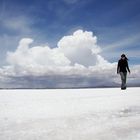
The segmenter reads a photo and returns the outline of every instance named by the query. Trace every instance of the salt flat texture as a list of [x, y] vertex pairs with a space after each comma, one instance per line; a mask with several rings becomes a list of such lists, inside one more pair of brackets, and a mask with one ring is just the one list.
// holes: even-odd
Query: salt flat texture
[[0, 93], [0, 140], [140, 140], [140, 88], [128, 88], [127, 90], [123, 91], [118, 88], [108, 88], [104, 89], [70, 89], [30, 90], [1, 90]]

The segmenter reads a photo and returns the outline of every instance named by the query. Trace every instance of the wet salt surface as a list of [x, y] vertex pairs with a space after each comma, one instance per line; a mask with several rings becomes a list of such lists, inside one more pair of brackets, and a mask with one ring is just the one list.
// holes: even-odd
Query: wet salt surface
[[120, 89], [116, 88], [112, 88], [108, 89], [81, 89], [45, 90], [1, 90], [0, 93], [0, 140], [47, 140], [45, 139], [54, 140], [92, 140], [90, 139], [99, 140], [139, 140], [140, 138], [140, 88], [129, 88], [125, 91], [121, 91]]

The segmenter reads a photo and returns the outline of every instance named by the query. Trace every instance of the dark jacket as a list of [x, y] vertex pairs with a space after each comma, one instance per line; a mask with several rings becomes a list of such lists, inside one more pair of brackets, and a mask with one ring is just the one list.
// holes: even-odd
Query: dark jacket
[[118, 62], [117, 71], [117, 73], [122, 72], [127, 72], [127, 69], [129, 73], [130, 71], [127, 60], [126, 59], [122, 60], [124, 59], [120, 59]]

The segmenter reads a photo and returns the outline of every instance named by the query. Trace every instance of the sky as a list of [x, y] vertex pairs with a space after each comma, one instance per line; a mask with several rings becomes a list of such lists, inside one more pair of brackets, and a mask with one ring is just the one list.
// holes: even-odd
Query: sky
[[[78, 74], [83, 76], [85, 74], [92, 75], [94, 79], [101, 79], [95, 74], [99, 71], [100, 75], [107, 72], [110, 76], [108, 68], [110, 69], [114, 75], [116, 64], [122, 53], [125, 53], [129, 59], [129, 64], [134, 70], [132, 77], [135, 77], [139, 71], [140, 59], [140, 50], [139, 46], [140, 34], [140, 8], [139, 10], [140, 0], [119, 0], [115, 1], [111, 0], [41, 0], [26, 0], [22, 1], [16, 0], [1, 0], [0, 3], [0, 73], [1, 77], [5, 77], [10, 76], [10, 80], [18, 81], [16, 76], [19, 75], [25, 78], [25, 81], [28, 81], [26, 76], [46, 76], [51, 75], [53, 76], [68, 75], [68, 82], [72, 75]], [[90, 79], [88, 79], [85, 85], [91, 85]], [[3, 82], [2, 87], [5, 83], [5, 78], [1, 80]], [[18, 85], [16, 81], [15, 86]], [[85, 81], [81, 84], [85, 83]]]

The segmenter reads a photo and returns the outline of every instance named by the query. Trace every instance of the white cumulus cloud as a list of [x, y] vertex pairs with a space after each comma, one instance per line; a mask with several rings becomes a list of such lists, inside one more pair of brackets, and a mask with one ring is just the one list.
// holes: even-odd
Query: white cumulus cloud
[[33, 39], [29, 38], [24, 38], [20, 40], [19, 45], [15, 51], [16, 52], [8, 52], [7, 55], [7, 61], [14, 70], [19, 73], [24, 73], [28, 74], [32, 73], [45, 74], [49, 72], [49, 71], [53, 71], [54, 73], [59, 74], [64, 72], [73, 73], [79, 73], [76, 71], [81, 71], [81, 69], [85, 71], [85, 68], [88, 72], [88, 68], [94, 66], [102, 65], [105, 66], [112, 65], [100, 55], [101, 48], [97, 45], [97, 37], [92, 34], [94, 33], [86, 31], [78, 30], [71, 35], [66, 36], [62, 37], [58, 43], [58, 47], [54, 48], [52, 48], [48, 46], [34, 46], [32, 47], [30, 46], [33, 41]]
[[[20, 70], [21, 72], [26, 70], [27, 72], [32, 71], [30, 72], [35, 72], [42, 69], [43, 71], [43, 67], [45, 70], [46, 68], [60, 66], [58, 67], [66, 66], [70, 64], [70, 61], [65, 57], [63, 53], [59, 52], [57, 48], [52, 49], [48, 46], [41, 46], [29, 47], [29, 46], [33, 41], [32, 39], [28, 38], [24, 38], [19, 42], [19, 46], [17, 48], [15, 52], [8, 52], [7, 55], [7, 62], [17, 70]], [[40, 72], [41, 74], [41, 71]]]
[[[76, 30], [72, 35], [68, 35], [61, 38], [58, 42], [57, 47], [52, 48], [47, 45], [42, 46], [32, 46], [33, 39], [29, 38], [25, 38], [21, 39], [17, 48], [14, 52], [7, 52], [7, 59], [8, 65], [0, 69], [1, 87], [31, 87], [35, 88], [37, 87], [41, 88], [48, 87], [54, 88], [61, 87], [81, 87], [104, 86], [111, 86], [120, 83], [120, 76], [116, 74], [117, 63], [109, 63], [106, 59], [102, 57], [100, 53], [102, 50], [97, 44], [97, 37], [91, 32], [80, 30]], [[140, 78], [138, 75], [140, 70], [139, 65], [131, 68], [132, 72], [128, 79], [132, 84], [137, 82]], [[18, 82], [20, 78], [20, 83]]]
[[73, 64], [77, 63], [85, 66], [89, 66], [97, 64], [99, 60], [97, 55], [101, 50], [99, 46], [97, 44], [97, 37], [92, 35], [94, 34], [91, 32], [85, 31], [85, 32], [81, 30], [78, 30], [74, 32], [73, 35], [65, 36], [58, 42], [58, 47], [60, 51], [64, 53], [64, 54], [71, 62]]

